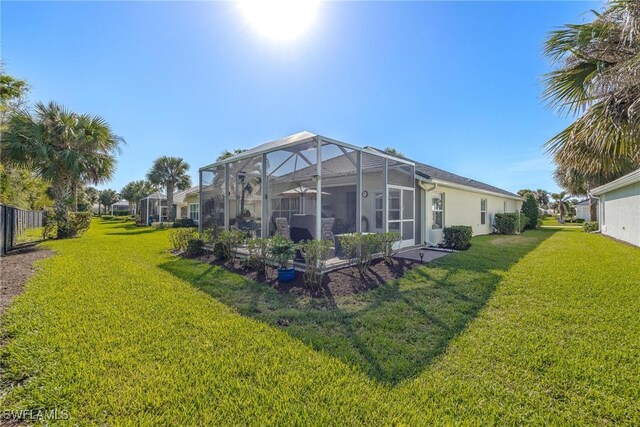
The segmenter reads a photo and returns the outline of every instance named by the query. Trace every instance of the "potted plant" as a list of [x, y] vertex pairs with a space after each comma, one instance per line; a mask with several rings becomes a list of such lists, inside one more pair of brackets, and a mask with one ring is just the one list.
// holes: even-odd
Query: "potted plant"
[[278, 282], [289, 282], [294, 280], [295, 276], [295, 270], [292, 265], [292, 260], [296, 252], [296, 246], [294, 242], [282, 236], [275, 236], [272, 240], [269, 249], [269, 255], [272, 261], [273, 261], [279, 266], [278, 271]]

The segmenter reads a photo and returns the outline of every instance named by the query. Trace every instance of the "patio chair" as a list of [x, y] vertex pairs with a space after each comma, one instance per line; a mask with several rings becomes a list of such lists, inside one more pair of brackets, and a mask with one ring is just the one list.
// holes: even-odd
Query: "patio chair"
[[276, 227], [277, 234], [278, 234], [288, 239], [290, 239], [290, 227], [288, 223], [288, 221], [286, 217], [280, 217], [275, 219]]
[[336, 256], [336, 243], [335, 236], [333, 232], [334, 222], [335, 224], [335, 218], [321, 218], [321, 233], [320, 235], [322, 240], [325, 240], [331, 242], [331, 248], [326, 258], [332, 258]]

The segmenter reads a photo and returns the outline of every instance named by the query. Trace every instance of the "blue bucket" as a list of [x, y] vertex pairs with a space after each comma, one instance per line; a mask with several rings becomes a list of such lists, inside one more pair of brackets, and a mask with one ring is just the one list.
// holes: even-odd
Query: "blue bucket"
[[284, 269], [278, 269], [278, 281], [281, 282], [290, 282], [294, 280], [295, 278], [295, 268], [288, 268]]

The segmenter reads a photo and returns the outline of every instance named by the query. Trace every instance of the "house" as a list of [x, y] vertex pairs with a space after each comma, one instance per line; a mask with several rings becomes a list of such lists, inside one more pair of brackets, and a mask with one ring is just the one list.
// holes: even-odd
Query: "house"
[[241, 229], [258, 236], [286, 235], [296, 241], [321, 238], [336, 243], [340, 234], [355, 232], [397, 232], [401, 237], [398, 247], [438, 244], [442, 241], [444, 227], [454, 225], [472, 226], [474, 236], [493, 232], [493, 218], [496, 213], [520, 211], [522, 199], [516, 194], [406, 158], [393, 155], [371, 147], [360, 147], [308, 132], [301, 132], [284, 138], [266, 143], [200, 169], [200, 229], [216, 226]]
[[[589, 199], [585, 199], [574, 205], [576, 212], [576, 218], [582, 219], [586, 222], [592, 221], [596, 221], [596, 218], [591, 218], [591, 207]], [[597, 201], [596, 204], [597, 206]]]
[[599, 207], [600, 231], [604, 234], [640, 247], [640, 169], [639, 169], [609, 183], [596, 188], [592, 190], [592, 194], [600, 199]]
[[166, 195], [160, 191], [156, 191], [139, 201], [140, 221], [150, 226], [154, 222], [164, 222], [168, 220], [167, 209], [167, 204]]
[[[114, 211], [126, 211], [130, 213], [128, 214], [135, 215], [136, 211], [136, 207], [135, 204], [131, 207], [128, 200], [123, 199], [113, 204], [110, 208], [110, 212], [113, 214]], [[128, 211], [133, 210], [130, 212]]]
[[190, 218], [197, 224], [199, 220], [199, 186], [192, 186], [192, 187], [174, 194], [173, 200], [176, 214], [175, 219]]

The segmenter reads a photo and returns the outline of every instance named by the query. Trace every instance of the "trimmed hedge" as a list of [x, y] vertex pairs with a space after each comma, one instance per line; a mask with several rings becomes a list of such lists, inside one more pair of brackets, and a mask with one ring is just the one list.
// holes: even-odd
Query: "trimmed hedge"
[[457, 250], [467, 250], [470, 246], [470, 241], [472, 237], [472, 227], [459, 225], [460, 226], [455, 226], [445, 227], [443, 231], [444, 241], [443, 243], [445, 247]]
[[[497, 234], [516, 234], [522, 232], [527, 225], [528, 224], [528, 220], [527, 216], [521, 213], [513, 212], [515, 213], [496, 213], [494, 217], [494, 227]], [[518, 229], [518, 225], [520, 226]]]
[[197, 227], [193, 219], [189, 218], [181, 218], [175, 220], [172, 226], [174, 228], [188, 228]]

